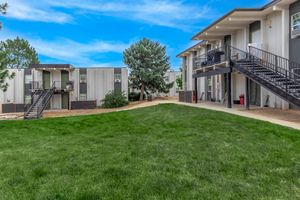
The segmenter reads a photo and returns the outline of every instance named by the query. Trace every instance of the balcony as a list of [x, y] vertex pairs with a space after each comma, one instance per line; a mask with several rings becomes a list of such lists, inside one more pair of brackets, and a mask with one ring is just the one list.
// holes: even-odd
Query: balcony
[[207, 52], [207, 53], [194, 58], [193, 61], [193, 67], [194, 71], [206, 71], [210, 69], [210, 68], [219, 67], [225, 67], [227, 66], [227, 62], [228, 60], [226, 55], [228, 51], [227, 50], [225, 47], [221, 47], [221, 48], [214, 49]]
[[240, 50], [230, 46], [222, 46], [224, 47], [217, 48], [209, 51], [205, 54], [198, 56], [193, 59], [193, 66], [194, 76], [196, 77], [200, 77], [214, 75], [220, 74], [227, 73], [231, 71], [230, 62], [236, 60], [241, 60], [246, 58], [247, 57], [247, 53], [240, 51]]
[[[72, 81], [55, 81], [52, 83], [52, 87], [54, 87], [56, 93], [65, 92], [70, 92], [74, 90], [74, 82]], [[44, 86], [42, 81], [31, 81], [31, 91], [41, 90], [46, 89], [51, 89]], [[51, 87], [51, 83], [50, 86], [48, 87]]]

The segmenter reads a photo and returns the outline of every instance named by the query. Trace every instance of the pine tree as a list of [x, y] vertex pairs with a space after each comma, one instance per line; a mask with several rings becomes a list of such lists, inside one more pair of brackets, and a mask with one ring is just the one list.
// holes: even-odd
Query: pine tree
[[134, 88], [139, 88], [141, 91], [140, 100], [143, 100], [143, 95], [145, 92], [149, 95], [149, 92], [156, 93], [154, 92], [164, 93], [168, 93], [170, 88], [173, 87], [173, 83], [165, 83], [165, 75], [168, 70], [170, 70], [170, 65], [169, 58], [166, 54], [166, 47], [161, 45], [157, 42], [150, 41], [149, 39], [143, 39], [138, 42], [132, 45], [124, 51], [123, 55], [124, 59], [124, 63], [129, 67], [130, 71], [130, 80]]
[[[12, 79], [14, 76], [14, 74], [10, 74], [7, 69], [6, 66], [7, 61], [6, 57], [2, 54], [0, 54], [0, 90], [5, 91], [6, 91], [8, 87], [8, 83], [6, 83], [6, 79]], [[2, 14], [6, 14], [6, 10], [8, 5], [6, 4], [8, 3], [3, 3], [5, 4], [0, 4], [0, 13]], [[0, 21], [0, 29], [2, 28], [2, 24]]]

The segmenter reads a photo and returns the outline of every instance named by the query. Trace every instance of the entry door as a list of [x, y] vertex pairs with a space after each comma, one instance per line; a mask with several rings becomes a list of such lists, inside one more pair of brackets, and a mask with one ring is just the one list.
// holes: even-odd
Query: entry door
[[[43, 89], [50, 89], [50, 84], [51, 86], [50, 79], [50, 72], [48, 71], [43, 71]], [[49, 110], [51, 106], [50, 107], [50, 102], [49, 102], [45, 109], [48, 110]]]
[[67, 82], [69, 81], [69, 72], [67, 71], [62, 70], [61, 73], [61, 87], [62, 89], [66, 89]]
[[259, 21], [257, 21], [250, 24], [250, 28], [249, 32], [250, 30], [249, 39], [249, 43], [257, 47], [257, 48], [261, 48], [261, 22]]
[[261, 87], [256, 83], [250, 80], [250, 104], [253, 105], [260, 106], [261, 102]]
[[206, 100], [208, 101], [211, 101], [212, 97], [212, 77], [207, 77], [207, 91], [206, 98], [207, 96]]
[[230, 48], [229, 48], [231, 45], [231, 35], [226, 35], [224, 38], [224, 44], [225, 50], [224, 48], [225, 53], [225, 57], [228, 58], [230, 57]]
[[50, 89], [50, 72], [48, 71], [43, 71], [43, 88], [46, 89]]
[[62, 106], [61, 104], [62, 109], [69, 109], [69, 94], [67, 93], [63, 93], [62, 96], [61, 100], [62, 98]]

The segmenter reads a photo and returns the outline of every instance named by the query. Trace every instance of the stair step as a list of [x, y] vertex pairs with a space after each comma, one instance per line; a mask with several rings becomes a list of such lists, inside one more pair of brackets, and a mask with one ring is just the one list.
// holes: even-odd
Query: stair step
[[288, 87], [291, 89], [298, 89], [299, 88], [300, 90], [300, 85], [289, 85]]

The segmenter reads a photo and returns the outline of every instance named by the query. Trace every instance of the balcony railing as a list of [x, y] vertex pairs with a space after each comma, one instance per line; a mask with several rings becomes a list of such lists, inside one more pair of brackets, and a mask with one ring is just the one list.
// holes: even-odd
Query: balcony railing
[[227, 57], [228, 48], [224, 46], [222, 47], [211, 50], [204, 54], [193, 58], [193, 69], [195, 70], [210, 66], [224, 62], [228, 60]]
[[[73, 81], [54, 81], [52, 84], [52, 85], [55, 89], [55, 91], [64, 91], [68, 92], [69, 91], [73, 91], [74, 89], [74, 85]], [[44, 87], [43, 82], [41, 81], [31, 81], [31, 90], [33, 91], [46, 89], [50, 89], [51, 88]]]

